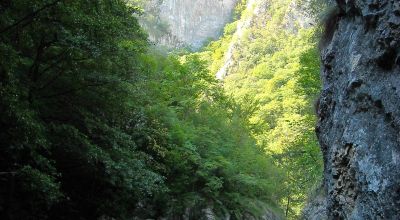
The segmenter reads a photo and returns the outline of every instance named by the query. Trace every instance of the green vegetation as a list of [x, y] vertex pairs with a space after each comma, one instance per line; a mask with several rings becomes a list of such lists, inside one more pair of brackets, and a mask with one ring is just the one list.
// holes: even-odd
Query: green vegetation
[[161, 56], [149, 51], [146, 38], [132, 14], [137, 12], [136, 7], [127, 7], [123, 1], [28, 1], [21, 0], [1, 2], [0, 47], [1, 86], [0, 95], [1, 150], [0, 157], [0, 211], [2, 219], [96, 219], [102, 217], [111, 217], [119, 219], [167, 217], [176, 218], [187, 213], [193, 218], [198, 218], [204, 208], [213, 207], [215, 214], [228, 214], [240, 220], [246, 212], [256, 216], [268, 209], [278, 210], [275, 201], [280, 199], [276, 190], [282, 176], [281, 170], [272, 164], [272, 159], [262, 153], [251, 136], [242, 107], [223, 94], [222, 89], [197, 56], [191, 55], [182, 58]]
[[[240, 62], [235, 71], [225, 79], [222, 85], [213, 75], [222, 66], [225, 53], [231, 42], [237, 40], [233, 35], [237, 22], [227, 25], [224, 36], [201, 53], [181, 56], [160, 54], [150, 49], [146, 34], [140, 28], [134, 14], [143, 13], [137, 5], [142, 1], [133, 1], [128, 5], [122, 0], [31, 0], [6, 0], [0, 2], [0, 128], [0, 219], [137, 219], [155, 218], [180, 219], [184, 216], [198, 220], [210, 207], [217, 216], [229, 216], [233, 219], [243, 219], [249, 216], [259, 217], [268, 211], [281, 216], [287, 209], [291, 216], [296, 216], [305, 199], [307, 190], [317, 182], [321, 174], [321, 160], [313, 131], [314, 119], [311, 104], [319, 89], [316, 28], [300, 30], [293, 33], [278, 28], [289, 1], [275, 1], [271, 10], [272, 20], [262, 27], [255, 25], [248, 29], [240, 48], [235, 53], [234, 59]], [[244, 10], [245, 0], [237, 6], [236, 19], [241, 18], [240, 11]]]
[[[209, 69], [213, 72], [217, 72], [223, 65], [229, 47], [234, 44], [234, 48], [229, 56], [230, 60], [223, 83], [225, 92], [233, 97], [236, 102], [248, 109], [248, 120], [252, 135], [257, 140], [257, 145], [264, 149], [268, 155], [274, 158], [274, 163], [285, 172], [283, 188], [284, 195], [279, 195], [282, 199], [280, 203], [286, 214], [290, 218], [298, 216], [310, 190], [318, 184], [322, 175], [322, 158], [314, 132], [315, 120], [313, 105], [318, 95], [320, 87], [319, 75], [318, 38], [321, 28], [317, 26], [305, 28], [296, 22], [300, 20], [290, 20], [289, 10], [296, 10], [296, 7], [309, 13], [303, 16], [317, 16], [324, 6], [320, 1], [297, 1], [297, 6], [292, 6], [294, 1], [270, 0], [270, 6], [266, 12], [260, 13], [252, 18], [250, 26], [243, 29], [241, 36], [234, 33], [232, 26], [236, 26], [237, 22], [227, 25], [224, 36], [219, 41], [211, 43], [204, 51], [200, 53], [204, 60], [210, 60]], [[249, 19], [250, 11], [243, 11], [242, 21]]]

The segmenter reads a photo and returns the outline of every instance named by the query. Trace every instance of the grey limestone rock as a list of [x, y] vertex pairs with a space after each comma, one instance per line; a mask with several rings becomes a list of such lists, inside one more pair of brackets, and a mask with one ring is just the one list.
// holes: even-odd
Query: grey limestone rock
[[326, 36], [325, 43], [322, 47], [322, 69], [323, 89], [319, 101], [318, 116], [319, 120], [316, 130], [324, 157], [325, 170], [324, 175], [326, 191], [326, 210], [328, 219], [352, 219], [356, 220], [375, 219], [400, 219], [400, 2], [396, 0], [337, 0], [338, 11], [329, 18], [335, 20], [328, 29], [333, 30], [332, 34]]
[[141, 20], [143, 25], [149, 33], [151, 40], [157, 44], [171, 48], [188, 47], [194, 49], [199, 49], [208, 39], [216, 39], [222, 34], [225, 24], [231, 20], [233, 11], [238, 0], [149, 0], [145, 5], [145, 9], [150, 16]]

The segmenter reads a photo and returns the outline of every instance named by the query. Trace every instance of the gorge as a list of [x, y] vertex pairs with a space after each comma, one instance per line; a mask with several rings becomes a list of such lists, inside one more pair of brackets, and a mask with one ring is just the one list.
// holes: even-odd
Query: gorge
[[[397, 87], [399, 68], [398, 59], [400, 15], [400, 2], [389, 1], [346, 1], [328, 2], [327, 11], [331, 10], [333, 14], [326, 18], [331, 26], [326, 26], [324, 39], [321, 40], [323, 86], [317, 114], [319, 118], [317, 132], [325, 160], [324, 182], [323, 197], [318, 196], [319, 202], [314, 212], [307, 213], [313, 204], [306, 208], [305, 212], [308, 219], [328, 218], [333, 219], [373, 219], [378, 217], [382, 219], [397, 219], [399, 211], [399, 166], [399, 131], [397, 123], [399, 120]], [[247, 7], [250, 14], [239, 22], [224, 56], [224, 61], [217, 73], [219, 80], [235, 71], [235, 53], [240, 55], [242, 48], [240, 39], [248, 28], [258, 22], [268, 23], [268, 20], [261, 21], [272, 1], [247, 1]], [[285, 16], [296, 20], [288, 20], [285, 26], [289, 32], [317, 24], [316, 18], [293, 2], [290, 9], [294, 12]]]
[[170, 220], [237, 220], [279, 220], [284, 219], [337, 220], [400, 219], [400, 4], [397, 0], [70, 0], [0, 0], [0, 132], [0, 219], [9, 220], [79, 219], [84, 220]]

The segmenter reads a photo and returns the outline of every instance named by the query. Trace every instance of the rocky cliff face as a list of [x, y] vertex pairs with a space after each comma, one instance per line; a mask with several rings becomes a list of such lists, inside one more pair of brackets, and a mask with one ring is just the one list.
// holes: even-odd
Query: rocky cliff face
[[141, 19], [143, 25], [148, 31], [150, 35], [150, 39], [157, 44], [169, 47], [182, 47], [186, 46], [195, 49], [200, 48], [208, 39], [217, 39], [221, 34], [225, 25], [231, 18], [232, 13], [238, 0], [150, 0], [145, 5], [145, 9], [149, 16]]
[[322, 65], [323, 90], [319, 101], [317, 133], [324, 156], [325, 168], [325, 184], [327, 196], [327, 214], [329, 219], [400, 219], [400, 2], [396, 0], [337, 0], [337, 9], [329, 19], [325, 44], [322, 48]]

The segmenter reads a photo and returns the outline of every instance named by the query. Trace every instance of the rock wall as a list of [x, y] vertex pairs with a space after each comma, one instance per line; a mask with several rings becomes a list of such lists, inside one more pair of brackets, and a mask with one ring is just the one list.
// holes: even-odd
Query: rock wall
[[186, 46], [195, 49], [199, 49], [204, 43], [210, 39], [216, 39], [222, 34], [225, 24], [231, 20], [232, 14], [238, 0], [149, 0], [145, 6], [145, 10], [151, 12], [146, 14], [152, 14], [152, 17], [142, 19], [142, 23], [149, 33], [151, 40], [160, 45], [170, 47], [182, 47]]
[[323, 89], [319, 102], [318, 113], [319, 121], [316, 129], [323, 153], [325, 165], [325, 184], [327, 196], [326, 207], [328, 219], [400, 219], [400, 2], [396, 0], [337, 0], [336, 8], [329, 18], [322, 50], [322, 67]]

